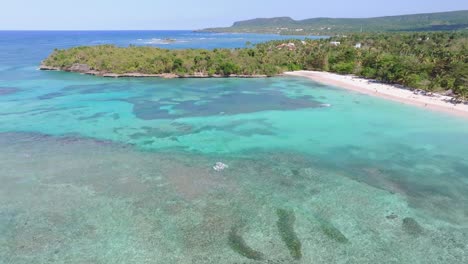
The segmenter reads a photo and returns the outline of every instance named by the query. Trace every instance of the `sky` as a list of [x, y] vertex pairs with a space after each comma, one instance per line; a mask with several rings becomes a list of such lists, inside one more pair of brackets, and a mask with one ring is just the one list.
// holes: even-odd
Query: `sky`
[[214, 0], [83, 0], [76, 1], [64, 0], [3, 0], [0, 9], [0, 30], [126, 30], [199, 29], [209, 27], [229, 26], [236, 21], [261, 17], [289, 16], [295, 19], [302, 19], [318, 17], [369, 17], [393, 15], [462, 10], [468, 10], [468, 0], [318, 0], [232, 0], [228, 1]]

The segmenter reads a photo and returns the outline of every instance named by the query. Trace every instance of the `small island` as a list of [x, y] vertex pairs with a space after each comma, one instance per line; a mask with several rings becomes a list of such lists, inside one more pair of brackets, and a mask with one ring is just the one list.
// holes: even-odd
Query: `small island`
[[113, 45], [90, 46], [78, 47], [62, 50], [56, 50], [42, 62], [40, 69], [65, 71], [109, 77], [144, 77], [185, 78], [240, 77], [247, 78], [276, 76], [288, 71], [310, 70], [352, 75], [390, 84], [397, 84], [427, 93], [437, 92], [456, 97], [460, 100], [468, 99], [468, 34], [464, 32], [447, 32], [425, 33], [375, 33], [343, 35], [325, 39], [311, 40], [272, 41], [253, 45], [247, 42], [245, 48], [231, 49], [215, 49], [211, 50], [197, 49], [175, 50], [143, 46], [118, 47]]

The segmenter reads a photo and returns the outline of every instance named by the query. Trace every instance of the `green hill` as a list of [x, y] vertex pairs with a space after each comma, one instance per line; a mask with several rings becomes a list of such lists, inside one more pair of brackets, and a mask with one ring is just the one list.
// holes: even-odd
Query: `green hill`
[[251, 33], [275, 33], [279, 34], [322, 35], [337, 33], [354, 32], [380, 32], [403, 31], [430, 31], [453, 30], [468, 30], [468, 10], [459, 11], [421, 14], [365, 18], [316, 18], [301, 20], [295, 20], [289, 17], [261, 18], [236, 22], [231, 27], [221, 28], [212, 28], [201, 30], [205, 32], [228, 32]]

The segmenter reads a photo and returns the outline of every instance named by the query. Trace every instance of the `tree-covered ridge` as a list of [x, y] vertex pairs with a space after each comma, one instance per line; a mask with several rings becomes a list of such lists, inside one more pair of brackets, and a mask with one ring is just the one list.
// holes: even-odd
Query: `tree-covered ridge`
[[248, 76], [259, 75], [274, 76], [285, 71], [300, 70], [310, 70], [327, 71], [345, 74], [352, 74], [389, 83], [399, 84], [428, 91], [442, 91], [451, 90], [460, 97], [468, 98], [468, 33], [386, 33], [384, 34], [355, 34], [328, 39], [310, 40], [271, 41], [240, 49], [221, 49], [207, 50], [199, 49], [173, 50], [150, 47], [140, 47], [132, 46], [125, 48], [109, 45], [71, 48], [66, 50], [56, 50], [43, 62], [44, 68], [54, 68], [62, 70], [75, 71], [73, 67], [78, 64], [86, 65], [93, 74], [113, 73], [118, 74], [132, 73], [151, 74], [173, 74], [183, 77], [198, 77], [243, 75]]
[[264, 18], [260, 18], [236, 22], [230, 27], [222, 28], [210, 28], [201, 31], [213, 32], [266, 33], [313, 35], [327, 35], [348, 32], [383, 32], [406, 31], [425, 31], [448, 30], [464, 30], [468, 29], [468, 10], [460, 11], [433, 13], [367, 18], [314, 18], [302, 20], [295, 20], [289, 17]]

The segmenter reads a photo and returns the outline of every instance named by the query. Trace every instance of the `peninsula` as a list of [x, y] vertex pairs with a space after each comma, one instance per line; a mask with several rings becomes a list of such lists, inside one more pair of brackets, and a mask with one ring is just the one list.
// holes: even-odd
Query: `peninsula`
[[468, 99], [468, 33], [440, 32], [438, 33], [416, 33], [354, 34], [326, 39], [308, 40], [271, 41], [239, 49], [221, 49], [207, 50], [199, 49], [173, 50], [139, 46], [121, 47], [110, 45], [77, 47], [64, 50], [56, 50], [42, 62], [40, 69], [68, 71], [110, 77], [155, 77], [172, 78], [247, 77], [267, 77], [279, 75], [287, 71], [309, 70], [331, 72], [341, 74], [349, 74], [390, 84], [397, 84], [431, 93], [436, 92], [454, 96], [461, 100]]
[[173, 78], [210, 78], [233, 77], [247, 78], [276, 76], [282, 74], [309, 78], [323, 83], [426, 108], [468, 116], [468, 105], [464, 103], [468, 96], [468, 33], [440, 33], [411, 33], [355, 34], [327, 39], [307, 40], [271, 41], [240, 49], [223, 49], [205, 50], [199, 49], [173, 50], [150, 47], [117, 47], [112, 45], [77, 47], [64, 50], [56, 50], [42, 62], [40, 69], [65, 71], [109, 77], [150, 77]]

